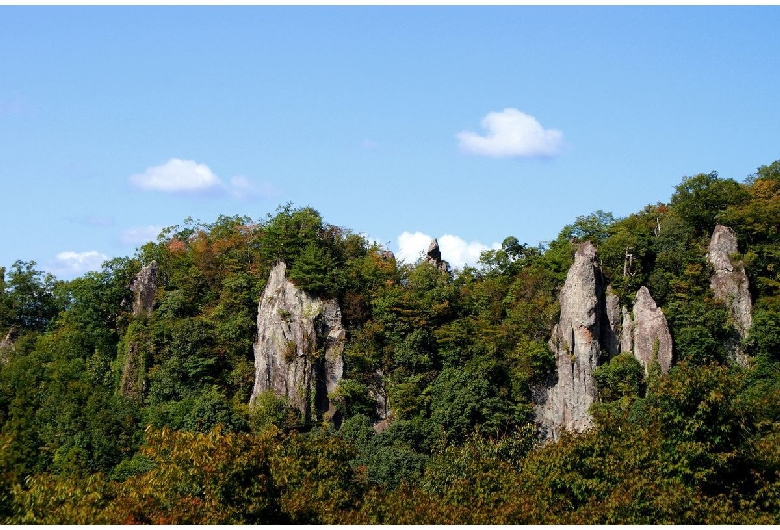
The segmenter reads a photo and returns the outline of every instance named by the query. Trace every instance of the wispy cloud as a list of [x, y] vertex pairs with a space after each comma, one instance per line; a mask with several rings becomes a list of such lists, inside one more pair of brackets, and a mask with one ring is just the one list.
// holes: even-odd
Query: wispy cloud
[[[468, 242], [456, 235], [446, 234], [437, 238], [443, 259], [449, 262], [454, 268], [462, 268], [466, 265], [475, 265], [484, 250], [501, 248], [500, 243], [494, 243], [490, 246], [476, 241]], [[407, 263], [413, 263], [418, 259], [424, 256], [433, 237], [418, 231], [413, 233], [405, 231], [397, 237], [398, 249], [397, 258]]]
[[552, 129], [546, 129], [532, 116], [526, 114], [514, 108], [507, 108], [500, 112], [490, 112], [482, 119], [481, 124], [486, 132], [485, 137], [470, 131], [463, 131], [457, 134], [460, 148], [464, 151], [472, 154], [495, 157], [509, 157], [540, 158], [551, 157], [560, 153], [563, 147], [563, 134], [560, 130]]
[[218, 188], [222, 185], [221, 179], [205, 164], [200, 164], [192, 160], [184, 160], [173, 158], [166, 163], [148, 168], [142, 173], [131, 175], [129, 179], [132, 185], [140, 189], [167, 192], [195, 192]]
[[204, 193], [220, 195], [227, 194], [234, 198], [241, 200], [257, 198], [273, 198], [281, 195], [281, 191], [268, 183], [259, 183], [245, 176], [234, 176], [226, 183], [205, 164], [190, 160], [173, 158], [163, 164], [147, 168], [143, 173], [134, 174], [129, 177], [130, 184], [139, 190], [161, 192], [175, 194], [200, 194]]
[[130, 245], [140, 245], [156, 239], [163, 227], [155, 225], [146, 225], [148, 226], [132, 227], [124, 230], [120, 236], [120, 239], [123, 244]]
[[103, 262], [109, 259], [109, 257], [95, 250], [83, 252], [65, 251], [57, 254], [54, 262], [50, 264], [49, 269], [55, 276], [69, 278], [73, 278], [90, 271], [100, 270]]

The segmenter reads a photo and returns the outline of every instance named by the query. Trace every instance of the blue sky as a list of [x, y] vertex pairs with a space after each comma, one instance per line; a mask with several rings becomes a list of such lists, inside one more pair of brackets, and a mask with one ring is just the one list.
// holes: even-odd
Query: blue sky
[[444, 257], [458, 266], [511, 235], [528, 244], [553, 239], [564, 225], [599, 208], [622, 217], [658, 201], [667, 201], [683, 176], [712, 171], [741, 181], [758, 167], [780, 159], [780, 72], [779, 7], [531, 7], [0, 7], [0, 266], [28, 260], [66, 280], [98, 266], [103, 257], [128, 256], [163, 227], [182, 223], [188, 216], [212, 223], [220, 213], [261, 219], [285, 202], [317, 208], [327, 222], [363, 232], [410, 261], [438, 236]]

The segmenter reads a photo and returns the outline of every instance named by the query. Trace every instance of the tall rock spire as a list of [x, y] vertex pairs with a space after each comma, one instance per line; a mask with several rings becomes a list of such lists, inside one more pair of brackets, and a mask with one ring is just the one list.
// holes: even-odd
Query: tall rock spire
[[[714, 229], [708, 249], [707, 257], [714, 270], [710, 285], [715, 296], [726, 303], [733, 323], [739, 335], [739, 339], [745, 338], [752, 324], [752, 303], [749, 291], [749, 283], [742, 262], [733, 263], [731, 257], [738, 252], [737, 239], [735, 232], [731, 228], [718, 224]], [[747, 358], [739, 346], [738, 341], [728, 345], [730, 355], [741, 365], [747, 365]]]
[[563, 430], [581, 432], [592, 426], [592, 420], [588, 411], [597, 393], [593, 372], [598, 364], [601, 353], [600, 336], [601, 320], [604, 316], [602, 278], [595, 261], [596, 249], [589, 241], [580, 245], [576, 253], [574, 262], [568, 272], [564, 286], [559, 296], [561, 311], [559, 322], [554, 326], [549, 345], [556, 358], [556, 373], [546, 386], [535, 391], [535, 415], [544, 439], [557, 440]]

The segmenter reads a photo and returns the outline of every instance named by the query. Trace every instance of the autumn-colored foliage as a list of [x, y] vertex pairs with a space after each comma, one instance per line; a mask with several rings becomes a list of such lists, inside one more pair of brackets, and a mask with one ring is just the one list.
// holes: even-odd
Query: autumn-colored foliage
[[[471, 266], [447, 272], [425, 262], [405, 263], [348, 229], [327, 224], [317, 210], [284, 205], [262, 220], [221, 216], [211, 225], [190, 219], [163, 230], [156, 242], [146, 244], [132, 257], [108, 261], [101, 270], [64, 283], [35, 269], [35, 263], [18, 261], [0, 276], [0, 362], [0, 521], [13, 524], [702, 524], [776, 524], [780, 518], [780, 294], [780, 160], [740, 183], [711, 173], [682, 178], [668, 204], [656, 203], [622, 219], [601, 210], [577, 217], [550, 243], [531, 246], [510, 236]], [[534, 390], [554, 376], [555, 360], [547, 343], [560, 310], [557, 299], [578, 242], [594, 241], [604, 279], [629, 307], [639, 286], [647, 286], [669, 322], [676, 363], [667, 375], [645, 369], [627, 352], [601, 364], [593, 376], [598, 387], [591, 430], [540, 446], [533, 421]], [[249, 404], [253, 383], [257, 306], [271, 267], [282, 260], [298, 288], [339, 301], [346, 331], [343, 380], [331, 395], [336, 417], [306, 419], [281, 396], [265, 393]], [[754, 325], [738, 346], [750, 360], [741, 368], [729, 356], [739, 338], [724, 302], [712, 296], [706, 250], [715, 223], [726, 223], [739, 235], [739, 255], [751, 285]], [[159, 284], [151, 314], [133, 316], [128, 286], [139, 269], [153, 260], [158, 263]]]

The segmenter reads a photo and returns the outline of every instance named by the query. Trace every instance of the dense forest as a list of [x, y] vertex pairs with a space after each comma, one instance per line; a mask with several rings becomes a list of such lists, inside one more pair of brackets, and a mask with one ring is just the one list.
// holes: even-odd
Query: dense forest
[[[430, 523], [633, 523], [780, 523], [780, 164], [778, 160], [740, 182], [711, 173], [682, 178], [669, 199], [621, 219], [603, 211], [577, 217], [549, 244], [532, 246], [508, 235], [499, 249], [484, 252], [476, 266], [453, 271], [424, 259], [408, 265], [352, 230], [327, 224], [317, 210], [284, 205], [262, 219], [222, 216], [208, 224], [188, 218], [130, 256], [106, 261], [101, 270], [64, 282], [38, 270], [34, 262], [17, 261], [0, 276], [0, 519], [8, 524], [161, 523]], [[542, 444], [534, 418], [534, 389], [549, 379], [557, 361], [548, 343], [561, 310], [559, 296], [579, 243], [592, 242], [604, 278], [621, 298], [629, 301], [645, 285], [666, 317], [673, 342], [673, 366], [667, 373], [645, 372], [633, 357], [622, 354], [600, 364], [594, 375], [597, 386], [590, 429]], [[258, 305], [274, 265], [285, 262], [289, 280], [304, 291], [339, 302], [344, 328], [343, 376], [329, 396], [337, 414], [304, 413], [282, 396], [267, 391], [253, 398]], [[716, 224], [731, 227], [740, 242], [735, 256], [749, 278], [753, 325], [736, 345], [748, 362], [734, 360], [735, 324], [723, 300], [713, 296], [707, 249]], [[154, 261], [158, 276], [151, 312], [134, 312], [132, 285], [140, 271]], [[390, 412], [382, 416], [376, 402], [380, 389]]]

